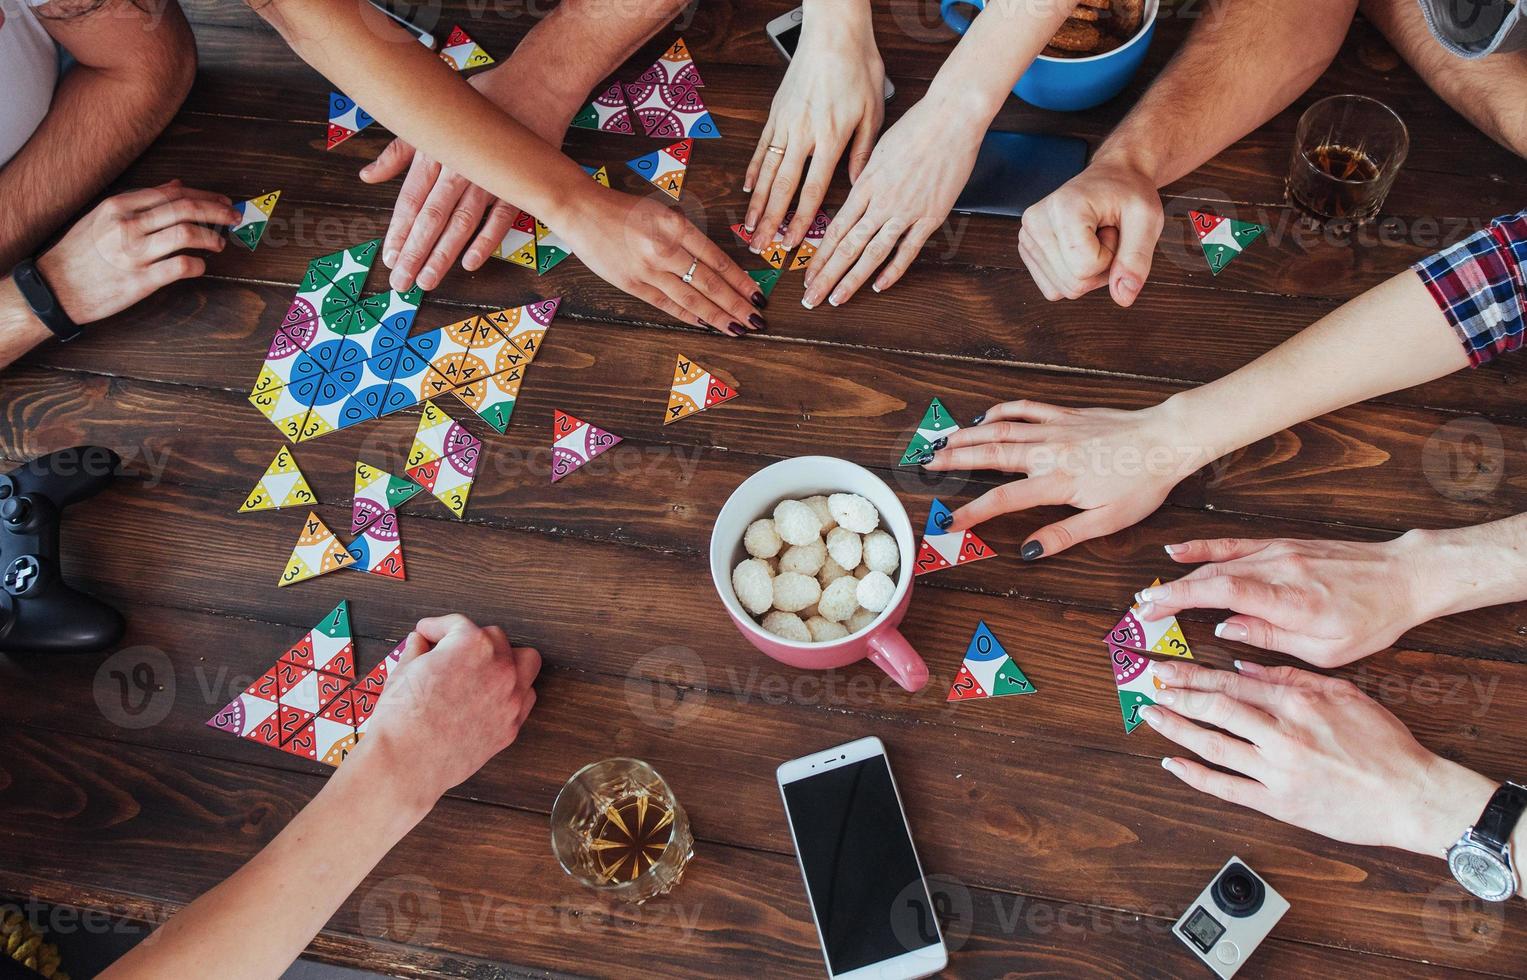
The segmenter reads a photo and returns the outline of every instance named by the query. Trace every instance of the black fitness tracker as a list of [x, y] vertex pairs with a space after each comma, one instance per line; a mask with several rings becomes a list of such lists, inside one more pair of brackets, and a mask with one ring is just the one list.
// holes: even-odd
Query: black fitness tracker
[[1474, 825], [1466, 830], [1447, 852], [1449, 868], [1460, 885], [1473, 895], [1487, 901], [1506, 901], [1520, 890], [1520, 880], [1513, 864], [1510, 843], [1512, 833], [1527, 807], [1527, 786], [1507, 781], [1498, 788]]
[[11, 276], [24, 300], [34, 315], [62, 342], [73, 340], [82, 333], [82, 328], [69, 317], [36, 266], [35, 259], [28, 258], [18, 263], [12, 271]]

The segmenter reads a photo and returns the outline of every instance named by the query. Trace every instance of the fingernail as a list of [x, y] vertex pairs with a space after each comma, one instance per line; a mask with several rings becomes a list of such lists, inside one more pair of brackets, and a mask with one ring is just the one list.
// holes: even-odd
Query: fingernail
[[1172, 555], [1183, 553], [1187, 547], [1185, 544], [1169, 544], [1164, 546], [1167, 554]]
[[1181, 767], [1173, 758], [1163, 758], [1161, 762], [1163, 768], [1175, 775], [1181, 776]]
[[697, 324], [708, 329], [713, 329], [709, 323], [702, 318], [697, 318]]
[[1154, 603], [1147, 602], [1137, 603], [1139, 617], [1150, 620], [1155, 618], [1155, 614]]
[[1173, 704], [1177, 699], [1177, 693], [1169, 689], [1163, 689], [1155, 692], [1154, 699], [1158, 704], [1169, 705]]
[[807, 298], [803, 296], [801, 303], [803, 307], [809, 310], [814, 309], [814, 303]]
[[761, 331], [765, 330], [767, 324], [764, 318], [760, 315], [755, 313], [749, 316], [748, 321], [755, 329]]
[[740, 323], [736, 321], [732, 321], [729, 325], [732, 330], [740, 334], [746, 332], [746, 328]]
[[1261, 665], [1250, 662], [1245, 662], [1237, 660], [1235, 663], [1236, 670], [1247, 676], [1261, 676], [1266, 673], [1266, 669]]
[[1119, 280], [1119, 287], [1122, 294], [1129, 297], [1133, 297], [1140, 289], [1140, 285], [1138, 281], [1130, 277], [1126, 277]]
[[935, 452], [947, 447], [948, 441], [948, 437], [942, 437], [931, 444], [930, 449]]
[[1245, 625], [1239, 623], [1223, 622], [1216, 625], [1215, 632], [1216, 637], [1233, 641], [1244, 642], [1249, 638], [1249, 631]]
[[809, 266], [803, 276], [803, 289], [809, 290], [814, 278], [814, 273], [812, 268]]
[[872, 284], [872, 291], [878, 294], [882, 291], [882, 287], [879, 281]]
[[985, 421], [986, 413], [982, 413], [973, 418], [971, 425], [973, 426], [979, 426]]
[[1164, 600], [1170, 595], [1170, 585], [1163, 585], [1144, 589], [1137, 593], [1135, 598], [1138, 602], [1147, 603]]
[[829, 304], [835, 307], [839, 306], [844, 300], [841, 294], [837, 292], [830, 295], [828, 300]]
[[1155, 661], [1152, 670], [1160, 680], [1167, 683], [1175, 682], [1180, 680], [1180, 668], [1177, 664], [1164, 661]]
[[752, 190], [752, 184], [745, 182], [741, 190], [745, 193], [750, 193]]
[[749, 245], [749, 250], [754, 254], [760, 254], [761, 250], [761, 245], [754, 243]]
[[756, 225], [756, 217], [750, 217], [746, 219], [743, 224], [744, 231], [751, 235], [755, 229]]
[[1035, 560], [1043, 555], [1043, 545], [1036, 540], [1025, 543], [1022, 547], [1020, 554], [1023, 561], [1031, 561]]
[[1145, 706], [1140, 711], [1141, 717], [1153, 728], [1157, 727], [1160, 717], [1160, 712], [1153, 706]]
[[755, 292], [751, 298], [751, 302], [755, 307], [764, 308], [767, 304], [767, 297], [761, 292]]
[[391, 268], [394, 265], [398, 257], [398, 251], [395, 249], [386, 249], [383, 254], [384, 264]]
[[926, 450], [910, 460], [915, 465], [924, 465], [934, 460], [934, 454], [931, 450]]

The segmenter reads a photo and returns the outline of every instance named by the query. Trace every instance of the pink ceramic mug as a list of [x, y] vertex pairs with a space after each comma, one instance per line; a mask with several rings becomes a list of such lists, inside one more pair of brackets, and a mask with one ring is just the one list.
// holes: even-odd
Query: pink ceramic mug
[[[714, 585], [729, 615], [747, 640], [765, 654], [785, 664], [804, 669], [833, 669], [868, 658], [908, 691], [921, 690], [929, 677], [926, 664], [898, 630], [911, 599], [915, 550], [912, 527], [906, 511], [888, 485], [865, 468], [833, 457], [814, 456], [789, 459], [767, 466], [743, 482], [731, 495], [716, 518], [710, 546], [710, 563]], [[769, 516], [780, 501], [841, 492], [856, 493], [868, 499], [880, 514], [882, 527], [896, 537], [901, 563], [892, 600], [871, 624], [841, 640], [822, 643], [807, 643], [783, 639], [764, 630], [738, 602], [731, 583], [731, 572], [747, 555], [742, 542], [747, 526], [756, 519]]]

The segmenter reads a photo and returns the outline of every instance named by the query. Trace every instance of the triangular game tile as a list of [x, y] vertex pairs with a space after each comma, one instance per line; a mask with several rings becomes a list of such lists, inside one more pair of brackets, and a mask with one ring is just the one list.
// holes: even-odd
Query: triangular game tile
[[984, 621], [980, 620], [968, 646], [961, 668], [946, 700], [952, 701], [1035, 693], [1035, 688], [1012, 659]]
[[635, 131], [622, 86], [618, 83], [613, 83], [579, 112], [570, 124], [574, 128], [588, 129], [619, 134], [634, 135]]
[[253, 489], [238, 512], [242, 513], [296, 506], [310, 506], [319, 502], [298, 466], [289, 448], [282, 446], [260, 480]]
[[358, 534], [386, 512], [395, 510], [419, 493], [423, 488], [407, 478], [396, 476], [358, 460], [355, 465], [355, 472], [351, 534]]
[[698, 88], [704, 87], [704, 83], [695, 67], [684, 40], [680, 38], [663, 53], [658, 60], [638, 77], [638, 83], [657, 85], [686, 85]]
[[781, 270], [777, 268], [764, 270], [749, 270], [747, 274], [757, 283], [759, 290], [766, 299], [771, 295], [782, 274]]
[[666, 425], [737, 397], [738, 392], [684, 355], [679, 353], [671, 386], [668, 407], [663, 420]]
[[462, 72], [494, 63], [494, 59], [458, 25], [453, 27], [439, 53], [440, 58], [458, 72]]
[[388, 510], [369, 523], [360, 535], [352, 540], [347, 549], [353, 561], [349, 568], [400, 580], [406, 579], [403, 550], [400, 533], [400, 523], [396, 510]]
[[664, 148], [628, 161], [627, 166], [674, 200], [680, 199], [693, 142], [685, 138]]
[[1193, 229], [1199, 241], [1212, 274], [1216, 276], [1247, 246], [1265, 233], [1265, 228], [1255, 224], [1197, 211], [1190, 211], [1189, 216]]
[[[789, 267], [793, 271], [806, 268], [821, 245], [831, 219], [827, 212], [819, 210], [803, 238]], [[786, 224], [792, 218], [787, 215]]]
[[558, 410], [554, 410], [551, 482], [555, 483], [622, 441], [620, 437]]
[[[1139, 603], [1133, 603], [1114, 628], [1104, 639], [1111, 646], [1150, 652], [1188, 659], [1194, 658], [1178, 621], [1175, 616], [1149, 621], [1141, 619]], [[1158, 577], [1152, 582], [1152, 587], [1160, 586], [1161, 581]]]
[[934, 442], [951, 434], [961, 428], [936, 396], [931, 402], [900, 460], [901, 466], [918, 465], [916, 461], [920, 456], [930, 449]]
[[1132, 732], [1143, 720], [1139, 710], [1146, 706], [1155, 704], [1155, 693], [1165, 687], [1155, 676], [1153, 662], [1141, 654], [1118, 647], [1111, 647], [1110, 654], [1126, 734]]
[[241, 215], [239, 222], [229, 228], [229, 233], [231, 237], [253, 251], [259, 244], [281, 192], [277, 190], [234, 205]]
[[278, 583], [279, 586], [285, 586], [326, 574], [350, 564], [353, 560], [328, 527], [316, 514], [310, 512], [303, 524], [296, 544]]
[[362, 109], [352, 100], [338, 92], [331, 92], [329, 99], [327, 149], [332, 150], [338, 145], [373, 123], [374, 119]]

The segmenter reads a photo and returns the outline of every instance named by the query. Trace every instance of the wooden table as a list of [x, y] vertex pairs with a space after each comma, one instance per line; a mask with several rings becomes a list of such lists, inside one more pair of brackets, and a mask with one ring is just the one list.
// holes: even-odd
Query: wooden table
[[[554, 294], [565, 299], [506, 436], [491, 433], [465, 522], [428, 502], [407, 508], [408, 583], [344, 573], [277, 590], [302, 514], [234, 514], [282, 440], [244, 399], [307, 259], [384, 232], [396, 186], [364, 186], [353, 173], [385, 144], [379, 127], [325, 153], [326, 85], [240, 3], [189, 0], [202, 54], [199, 80], [182, 114], [120, 183], [137, 187], [176, 177], [238, 197], [284, 191], [263, 246], [215, 256], [207, 278], [170, 289], [67, 347], [44, 347], [0, 380], [0, 451], [13, 460], [88, 441], [118, 448], [138, 475], [74, 511], [66, 532], [68, 575], [129, 613], [125, 655], [0, 664], [0, 891], [159, 921], [254, 855], [322, 785], [325, 769], [205, 729], [204, 720], [342, 597], [351, 599], [365, 670], [420, 616], [454, 609], [501, 624], [546, 655], [537, 712], [519, 742], [452, 794], [374, 873], [312, 945], [311, 956], [407, 975], [819, 975], [822, 963], [772, 777], [778, 761], [872, 732], [889, 744], [925, 865], [950, 898], [951, 974], [1193, 975], [1199, 968], [1167, 928], [1232, 852], [1266, 875], [1294, 906], [1244, 975], [1527, 975], [1527, 911], [1465, 905], [1440, 860], [1336, 844], [1192, 792], [1158, 767], [1168, 743], [1147, 729], [1123, 735], [1102, 636], [1135, 590], [1172, 571], [1161, 544], [1216, 534], [1384, 539], [1406, 528], [1459, 526], [1527, 510], [1527, 416], [1518, 391], [1527, 363], [1519, 357], [1297, 426], [1189, 479], [1142, 525], [1032, 565], [1016, 559], [1025, 534], [1058, 514], [1049, 510], [993, 522], [980, 533], [1003, 557], [922, 580], [905, 629], [933, 671], [926, 690], [910, 697], [864, 665], [823, 678], [783, 668], [753, 652], [732, 630], [708, 584], [709, 524], [732, 487], [778, 458], [830, 451], [864, 463], [890, 479], [919, 523], [933, 495], [964, 501], [994, 483], [991, 473], [934, 482], [893, 465], [932, 395], [964, 417], [1010, 397], [1137, 407], [1227, 372], [1490, 216], [1521, 208], [1527, 168], [1435, 99], [1368, 26], [1358, 25], [1332, 69], [1292, 108], [1165, 193], [1169, 218], [1148, 289], [1127, 312], [1099, 293], [1074, 303], [1046, 304], [1020, 264], [1012, 222], [957, 218], [933, 239], [903, 285], [837, 309], [802, 310], [800, 274], [786, 274], [769, 305], [770, 332], [740, 341], [675, 326], [569, 261], [544, 279], [495, 261], [476, 275], [455, 270], [422, 306], [420, 328]], [[1497, 777], [1527, 775], [1527, 612], [1515, 605], [1430, 624], [1347, 671], [1436, 750]], [[641, 909], [607, 904], [563, 876], [548, 849], [547, 813], [560, 784], [582, 764], [617, 754], [647, 759], [670, 780], [694, 821], [698, 856], [678, 891]], [[1297, 114], [1319, 95], [1365, 91], [1399, 106], [1414, 135], [1411, 156], [1390, 197], [1388, 232], [1350, 245], [1298, 234], [1281, 182]], [[630, 60], [639, 69], [681, 31], [701, 68], [723, 140], [696, 146], [682, 209], [749, 266], [727, 229], [744, 214], [740, 180], [782, 70], [762, 27], [788, 4], [711, 2]], [[414, 410], [296, 447], [330, 525], [345, 528], [355, 459], [400, 466], [418, 418]], [[893, 118], [922, 95], [950, 41], [931, 3], [878, 4], [878, 36], [897, 89]], [[990, 623], [1040, 689], [1035, 697], [949, 706], [943, 699], [978, 617]], [[1009, 99], [998, 126], [1101, 138], [1170, 55], [1191, 18], [1164, 19], [1147, 68], [1128, 94], [1091, 113], [1047, 115]], [[548, 484], [549, 421], [559, 407], [626, 436], [624, 446], [564, 483]], [[674, 427], [660, 424], [676, 351], [736, 379], [742, 398]], [[1182, 215], [1199, 204], [1268, 225], [1271, 233], [1213, 279]], [[492, 53], [503, 56], [532, 23], [517, 3], [495, 9], [447, 0], [442, 26], [461, 20]], [[573, 131], [568, 150], [633, 191], [640, 183], [622, 164], [657, 142]], [[1190, 612], [1184, 627], [1202, 663], [1224, 667], [1247, 650], [1214, 640], [1212, 613]], [[1489, 493], [1466, 495], [1481, 466]]]

